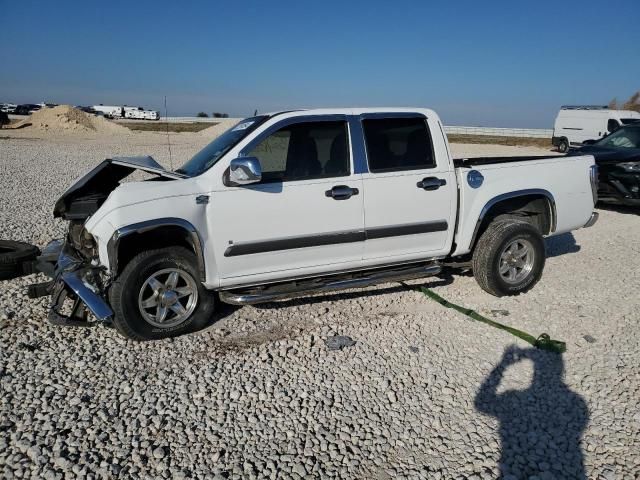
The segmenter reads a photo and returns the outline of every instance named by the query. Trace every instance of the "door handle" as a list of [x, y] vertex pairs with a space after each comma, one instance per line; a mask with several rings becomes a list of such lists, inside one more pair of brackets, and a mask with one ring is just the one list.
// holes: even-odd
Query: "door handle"
[[342, 200], [349, 199], [351, 196], [360, 194], [358, 188], [352, 188], [348, 186], [344, 185], [339, 185], [334, 187], [331, 189], [326, 191], [325, 194], [328, 197], [330, 197], [336, 200]]
[[435, 177], [427, 177], [422, 180], [416, 183], [417, 187], [426, 190], [430, 191], [432, 190], [436, 190], [442, 186], [446, 185], [446, 180]]

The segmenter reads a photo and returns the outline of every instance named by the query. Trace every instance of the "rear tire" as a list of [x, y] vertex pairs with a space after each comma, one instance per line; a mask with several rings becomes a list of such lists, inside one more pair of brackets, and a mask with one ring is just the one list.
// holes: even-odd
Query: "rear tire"
[[559, 153], [566, 153], [569, 149], [569, 143], [567, 139], [565, 138], [564, 138], [560, 140], [560, 141], [557, 148]]
[[482, 289], [495, 296], [517, 295], [532, 289], [541, 278], [545, 263], [545, 250], [543, 238], [538, 230], [527, 222], [515, 220], [497, 220], [490, 224], [477, 243], [473, 253], [472, 266], [474, 276]]
[[173, 337], [200, 330], [211, 322], [216, 305], [215, 296], [201, 284], [195, 255], [184, 247], [169, 247], [140, 253], [131, 260], [111, 286], [109, 292], [109, 299], [114, 312], [114, 326], [123, 336], [138, 341], [159, 339]]

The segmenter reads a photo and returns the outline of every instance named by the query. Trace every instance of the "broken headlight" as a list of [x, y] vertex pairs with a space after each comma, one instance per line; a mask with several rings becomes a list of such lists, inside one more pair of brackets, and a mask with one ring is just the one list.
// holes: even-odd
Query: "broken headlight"
[[84, 227], [83, 223], [74, 221], [72, 221], [69, 226], [68, 239], [69, 243], [79, 252], [88, 259], [94, 259], [97, 255], [97, 245], [94, 238]]

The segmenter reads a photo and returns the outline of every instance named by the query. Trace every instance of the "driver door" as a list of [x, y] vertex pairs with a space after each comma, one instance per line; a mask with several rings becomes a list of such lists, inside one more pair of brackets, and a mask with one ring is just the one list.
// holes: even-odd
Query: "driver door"
[[347, 121], [344, 116], [325, 117], [300, 117], [284, 120], [282, 126], [259, 139], [242, 154], [260, 159], [262, 179], [259, 183], [238, 187], [228, 187], [217, 194], [213, 205], [213, 218], [220, 227], [214, 236], [215, 253], [222, 286], [270, 281], [361, 266], [364, 238], [362, 181], [359, 175], [354, 174]]

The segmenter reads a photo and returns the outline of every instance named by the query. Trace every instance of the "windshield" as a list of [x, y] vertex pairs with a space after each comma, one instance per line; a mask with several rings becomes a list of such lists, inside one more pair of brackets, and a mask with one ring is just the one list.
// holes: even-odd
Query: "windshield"
[[640, 148], [640, 125], [636, 126], [627, 126], [619, 129], [610, 135], [597, 142], [597, 145], [602, 147], [625, 148]]
[[212, 141], [180, 168], [175, 171], [181, 173], [191, 177], [198, 176], [210, 168], [226, 153], [268, 118], [268, 116], [265, 115], [261, 116], [251, 117], [243, 120]]

